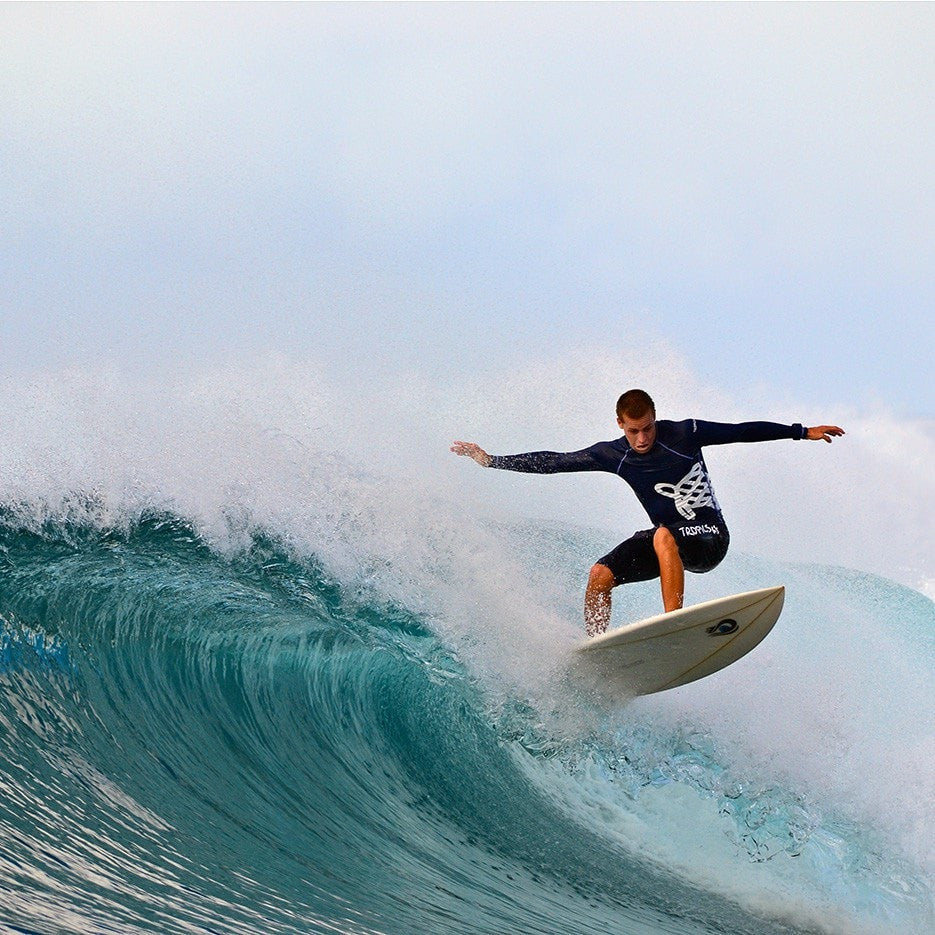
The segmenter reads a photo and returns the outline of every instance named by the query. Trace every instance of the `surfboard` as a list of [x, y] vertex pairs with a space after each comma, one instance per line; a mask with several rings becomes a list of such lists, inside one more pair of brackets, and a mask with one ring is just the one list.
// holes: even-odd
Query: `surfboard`
[[612, 667], [616, 679], [622, 679], [628, 689], [636, 695], [648, 694], [680, 686], [709, 675], [735, 662], [755, 647], [770, 631], [780, 615], [784, 600], [784, 586], [777, 586], [742, 593], [701, 603], [632, 623], [589, 639], [577, 649], [602, 667]]

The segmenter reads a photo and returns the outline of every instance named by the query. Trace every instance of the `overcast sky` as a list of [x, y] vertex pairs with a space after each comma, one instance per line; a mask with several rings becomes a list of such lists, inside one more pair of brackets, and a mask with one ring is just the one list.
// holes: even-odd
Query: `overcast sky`
[[804, 398], [857, 407], [885, 404], [898, 414], [931, 418], [935, 412], [932, 387], [935, 232], [934, 8], [931, 4], [519, 5], [99, 5], [0, 5], [0, 362], [13, 371], [106, 361], [133, 367], [267, 351], [321, 356], [336, 371], [502, 372], [528, 359], [559, 359], [571, 352], [666, 345], [734, 396], [763, 383]]

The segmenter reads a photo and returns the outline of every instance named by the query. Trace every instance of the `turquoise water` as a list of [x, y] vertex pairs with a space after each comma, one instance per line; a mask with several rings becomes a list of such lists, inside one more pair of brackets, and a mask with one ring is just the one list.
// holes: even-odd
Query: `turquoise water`
[[[903, 681], [889, 684], [896, 710], [930, 696], [932, 602], [912, 590], [872, 576], [814, 565], [775, 567], [738, 555], [736, 575], [782, 576], [791, 593], [780, 626], [749, 660], [690, 689], [625, 703], [579, 687], [558, 666], [500, 673], [478, 641], [458, 640], [429, 612], [344, 580], [312, 552], [257, 533], [234, 549], [219, 550], [177, 516], [150, 514], [117, 529], [93, 522], [25, 522], [8, 511], [0, 535], [0, 903], [10, 932], [321, 932], [632, 933], [925, 932], [932, 923], [931, 892], [911, 793], [913, 763], [892, 760], [925, 738], [925, 716], [895, 723], [876, 684], [864, 683], [858, 733], [840, 739], [848, 720], [810, 727], [794, 699], [809, 694], [808, 670], [791, 689], [786, 646], [857, 612], [898, 649], [891, 664], [904, 667]], [[531, 551], [547, 548], [570, 572], [586, 532], [514, 530]], [[776, 711], [769, 689], [759, 690], [770, 717], [760, 722], [743, 694], [761, 677], [767, 663], [790, 711]], [[880, 756], [891, 763], [887, 797], [874, 797]], [[805, 649], [814, 660], [832, 646], [817, 639]], [[789, 769], [789, 749], [800, 749], [804, 766]], [[776, 725], [764, 742], [761, 724]]]

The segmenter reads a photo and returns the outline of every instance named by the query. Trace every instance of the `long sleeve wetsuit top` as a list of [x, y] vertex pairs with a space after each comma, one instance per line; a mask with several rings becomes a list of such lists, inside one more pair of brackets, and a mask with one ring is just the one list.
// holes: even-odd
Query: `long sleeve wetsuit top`
[[619, 475], [630, 485], [655, 526], [668, 526], [723, 521], [701, 450], [704, 446], [786, 439], [801, 440], [808, 430], [800, 424], [786, 425], [763, 421], [732, 424], [688, 419], [683, 421], [656, 420], [656, 442], [646, 454], [636, 454], [624, 435], [612, 441], [599, 442], [580, 451], [564, 453], [546, 451], [512, 455], [492, 456], [491, 468], [541, 474], [586, 471], [602, 471]]

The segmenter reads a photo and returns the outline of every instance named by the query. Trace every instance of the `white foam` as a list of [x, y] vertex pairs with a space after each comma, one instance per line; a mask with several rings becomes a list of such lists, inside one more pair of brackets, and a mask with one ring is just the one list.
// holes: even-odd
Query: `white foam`
[[[219, 550], [239, 549], [256, 529], [270, 532], [300, 556], [315, 556], [349, 592], [401, 603], [424, 616], [495, 696], [528, 698], [543, 706], [558, 703], [560, 675], [570, 648], [581, 636], [580, 606], [587, 569], [600, 552], [647, 523], [630, 491], [612, 476], [533, 477], [483, 469], [447, 451], [454, 438], [474, 440], [496, 453], [544, 448], [571, 450], [616, 434], [613, 409], [618, 392], [638, 384], [650, 388], [662, 416], [838, 422], [849, 434], [833, 444], [783, 442], [718, 449], [707, 456], [718, 495], [732, 528], [734, 552], [714, 574], [689, 580], [689, 601], [784, 581], [788, 602], [781, 624], [757, 652], [719, 676], [635, 704], [642, 717], [669, 725], [687, 720], [711, 733], [725, 754], [751, 774], [774, 777], [883, 830], [914, 860], [925, 866], [933, 825], [931, 667], [879, 589], [853, 594], [816, 565], [842, 565], [890, 577], [912, 587], [935, 578], [931, 563], [928, 466], [933, 456], [931, 429], [878, 414], [826, 412], [815, 401], [730, 400], [692, 372], [666, 347], [630, 358], [583, 350], [559, 360], [529, 360], [506, 373], [486, 373], [458, 386], [412, 374], [377, 374], [370, 386], [344, 385], [311, 360], [232, 361], [164, 378], [136, 378], [112, 369], [71, 370], [0, 382], [0, 501], [34, 523], [54, 515], [107, 526], [127, 524], [147, 510], [166, 510], [188, 519]], [[617, 614], [644, 615], [656, 608], [655, 583], [617, 592]], [[578, 524], [596, 529], [575, 539], [567, 524]]]

